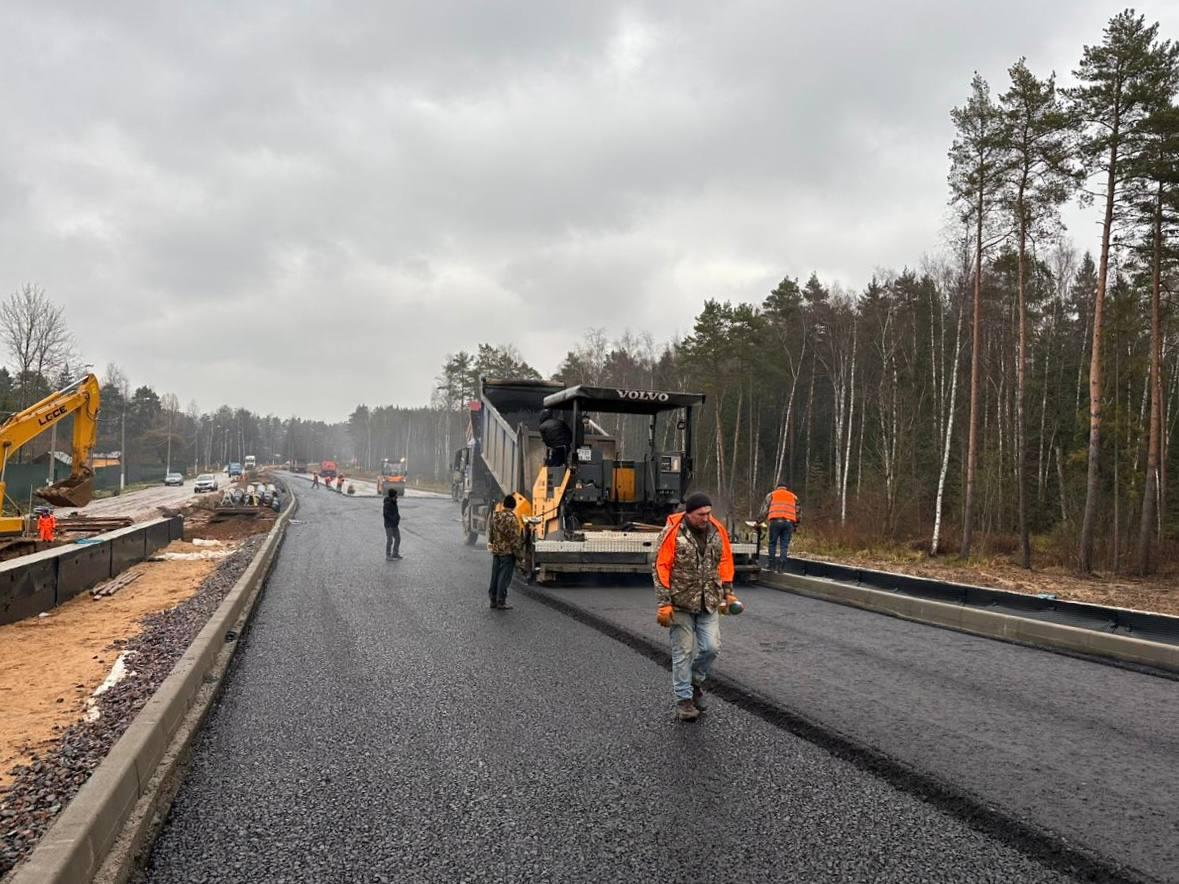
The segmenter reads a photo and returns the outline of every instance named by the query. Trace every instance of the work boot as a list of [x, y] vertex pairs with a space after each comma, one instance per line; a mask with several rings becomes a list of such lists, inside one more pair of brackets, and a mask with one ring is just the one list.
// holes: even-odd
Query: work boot
[[704, 698], [704, 694], [701, 687], [697, 684], [693, 684], [693, 697], [692, 701], [697, 710], [700, 712], [706, 711], [706, 706], [703, 700]]
[[498, 609], [499, 606], [497, 601], [494, 599], [490, 599], [490, 609]]
[[691, 699], [686, 699], [678, 701], [675, 714], [677, 719], [681, 721], [691, 722], [696, 720], [699, 716], [700, 712]]
[[505, 601], [500, 601], [497, 606], [499, 610], [511, 610], [512, 606]]

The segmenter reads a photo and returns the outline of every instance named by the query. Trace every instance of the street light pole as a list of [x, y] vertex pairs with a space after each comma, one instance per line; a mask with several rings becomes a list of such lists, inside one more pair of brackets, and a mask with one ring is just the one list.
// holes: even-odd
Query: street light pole
[[168, 434], [166, 460], [166, 474], [171, 472], [171, 455], [172, 441], [173, 419], [174, 410], [169, 407], [168, 418]]
[[126, 406], [124, 401], [124, 406], [121, 417], [121, 434], [120, 467], [120, 479], [119, 490], [121, 494], [125, 488], [126, 476], [126, 461], [127, 457], [125, 428]]

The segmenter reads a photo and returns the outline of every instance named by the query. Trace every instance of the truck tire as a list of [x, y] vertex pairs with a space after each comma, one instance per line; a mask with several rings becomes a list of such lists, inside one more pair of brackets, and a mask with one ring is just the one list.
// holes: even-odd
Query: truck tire
[[463, 504], [462, 522], [466, 545], [473, 546], [477, 543], [478, 537], [478, 531], [473, 528], [472, 521], [472, 507], [469, 501]]

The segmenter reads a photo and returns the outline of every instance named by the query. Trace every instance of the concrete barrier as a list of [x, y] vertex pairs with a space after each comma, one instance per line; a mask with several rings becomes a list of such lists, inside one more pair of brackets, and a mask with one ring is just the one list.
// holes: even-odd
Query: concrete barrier
[[93, 587], [100, 582], [114, 576], [112, 569], [111, 545], [106, 543], [71, 546], [58, 557], [58, 576], [56, 604], [60, 604]]
[[37, 615], [54, 607], [57, 603], [58, 562], [59, 554], [54, 550], [47, 550], [5, 562], [0, 562], [0, 624], [6, 624]]
[[167, 779], [158, 769], [184, 755], [195, 730], [216, 697], [205, 682], [211, 677], [217, 683], [235, 649], [243, 625], [249, 620], [297, 502], [291, 501], [269, 532], [262, 548], [169, 674], [84, 785], [56, 819], [27, 860], [13, 870], [7, 884], [75, 884], [92, 881], [102, 871], [104, 879], [126, 880], [132, 858], [114, 860], [109, 856], [116, 843], [126, 838], [132, 851], [143, 848], [149, 828], [166, 814], [170, 799], [159, 798]]
[[0, 626], [48, 611], [104, 580], [116, 576], [183, 534], [182, 516], [173, 516], [135, 525], [96, 536], [93, 543], [64, 545], [0, 563]]
[[1037, 619], [964, 606], [960, 604], [911, 596], [824, 579], [793, 574], [763, 574], [759, 579], [763, 585], [823, 600], [856, 607], [913, 621], [992, 638], [1057, 650], [1086, 654], [1179, 673], [1179, 646]]

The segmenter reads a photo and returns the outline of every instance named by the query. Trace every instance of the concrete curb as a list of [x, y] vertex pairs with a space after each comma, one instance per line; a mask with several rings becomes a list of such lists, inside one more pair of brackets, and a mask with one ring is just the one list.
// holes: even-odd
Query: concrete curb
[[762, 574], [758, 581], [767, 587], [923, 623], [995, 639], [1045, 648], [1089, 655], [1179, 673], [1179, 646], [1172, 645], [1002, 613], [857, 586], [824, 579], [790, 574]]
[[[182, 755], [194, 732], [181, 725], [204, 717], [216, 693], [206, 689], [206, 678], [222, 663], [226, 666], [237, 644], [240, 627], [251, 614], [298, 502], [292, 493], [292, 502], [276, 521], [261, 549], [169, 674], [96, 769], [50, 827], [28, 858], [13, 871], [5, 884], [71, 884], [92, 881], [123, 834], [124, 826], [143, 802], [154, 805], [163, 778], [156, 776], [162, 761]], [[173, 746], [179, 739], [185, 746]]]

